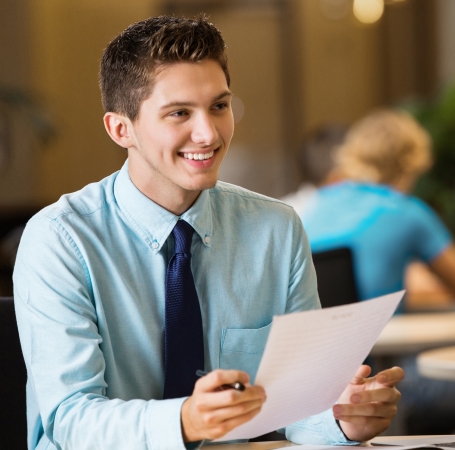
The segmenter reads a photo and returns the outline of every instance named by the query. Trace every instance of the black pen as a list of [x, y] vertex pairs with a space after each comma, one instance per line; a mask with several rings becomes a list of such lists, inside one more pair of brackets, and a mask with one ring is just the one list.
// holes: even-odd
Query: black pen
[[[234, 389], [239, 391], [243, 391], [245, 390], [245, 386], [243, 383], [239, 382], [236, 382], [232, 384], [224, 384], [219, 388], [226, 389]], [[207, 371], [199, 370], [197, 370], [196, 373], [197, 376], [200, 377], [207, 375], [208, 373]]]

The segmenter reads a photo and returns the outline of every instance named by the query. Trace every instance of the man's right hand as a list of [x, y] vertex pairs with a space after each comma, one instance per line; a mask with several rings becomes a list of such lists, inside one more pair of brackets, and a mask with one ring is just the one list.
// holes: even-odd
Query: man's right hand
[[[192, 395], [182, 404], [181, 416], [183, 437], [185, 442], [192, 442], [207, 439], [216, 439], [220, 438], [233, 429], [250, 420], [259, 413], [266, 398], [265, 390], [259, 386], [250, 386], [249, 381], [249, 375], [245, 372], [234, 370], [220, 370], [211, 372], [197, 381]], [[236, 382], [242, 382], [246, 387], [244, 391], [240, 391], [233, 389], [223, 389], [221, 385], [232, 384]]]

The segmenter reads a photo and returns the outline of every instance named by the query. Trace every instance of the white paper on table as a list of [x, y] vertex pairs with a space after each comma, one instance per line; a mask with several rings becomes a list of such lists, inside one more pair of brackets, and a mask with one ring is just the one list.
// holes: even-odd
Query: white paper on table
[[390, 445], [391, 446], [386, 445], [374, 446], [368, 443], [363, 445], [349, 446], [350, 445], [342, 446], [331, 446], [317, 445], [307, 444], [294, 446], [290, 447], [288, 446], [284, 447], [274, 448], [274, 450], [290, 450], [288, 449], [296, 450], [300, 449], [301, 450], [356, 450], [360, 449], [375, 450], [403, 450], [426, 449], [432, 448], [435, 449], [443, 449], [452, 450], [452, 447], [447, 447], [436, 445], [428, 445], [423, 444], [417, 445], [402, 446]]
[[234, 429], [219, 440], [248, 439], [279, 429], [310, 416], [318, 414], [332, 407], [369, 353], [381, 332], [393, 314], [405, 291], [401, 291], [374, 299], [336, 307], [300, 312], [274, 317], [271, 329], [258, 370], [255, 382], [266, 390], [267, 398], [260, 413], [250, 421]]

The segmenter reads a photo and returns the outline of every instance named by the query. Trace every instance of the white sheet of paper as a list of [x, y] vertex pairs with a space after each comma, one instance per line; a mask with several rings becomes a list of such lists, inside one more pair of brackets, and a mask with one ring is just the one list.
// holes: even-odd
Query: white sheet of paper
[[271, 329], [254, 384], [264, 387], [267, 394], [267, 399], [261, 411], [255, 418], [231, 431], [219, 440], [244, 439], [252, 438], [283, 427], [302, 419], [322, 412], [332, 407], [369, 353], [379, 335], [393, 314], [405, 292], [401, 291], [368, 301], [317, 310], [300, 312], [274, 317]]
[[370, 450], [403, 450], [426, 449], [430, 448], [441, 449], [445, 449], [452, 450], [452, 448], [442, 446], [434, 445], [428, 445], [420, 444], [422, 445], [399, 446], [401, 447], [393, 446], [373, 446], [368, 444], [364, 445], [354, 446], [328, 446], [318, 445], [304, 444], [290, 447], [288, 446], [284, 447], [274, 448], [274, 450], [289, 450], [290, 448], [293, 450], [353, 450], [365, 449]]

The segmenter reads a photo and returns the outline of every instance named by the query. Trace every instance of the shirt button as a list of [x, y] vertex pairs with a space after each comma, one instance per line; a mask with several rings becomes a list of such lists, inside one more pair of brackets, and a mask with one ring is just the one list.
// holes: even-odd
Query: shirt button
[[209, 244], [211, 242], [211, 238], [208, 236], [207, 236], [204, 238], [204, 242], [207, 244]]
[[155, 241], [152, 243], [152, 247], [153, 249], [157, 249], [159, 246], [158, 242]]

